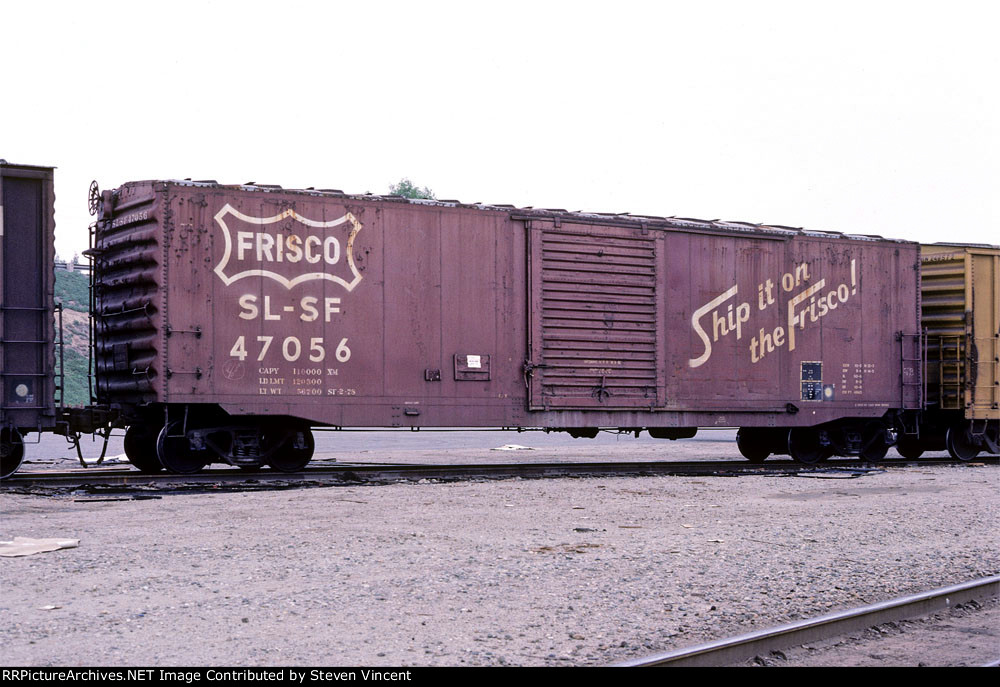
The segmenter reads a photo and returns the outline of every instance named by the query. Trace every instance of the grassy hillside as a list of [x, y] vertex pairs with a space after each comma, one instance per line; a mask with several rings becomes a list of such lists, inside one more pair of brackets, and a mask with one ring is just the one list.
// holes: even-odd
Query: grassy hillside
[[62, 302], [67, 309], [87, 313], [89, 300], [89, 277], [79, 271], [71, 272], [64, 270], [56, 270], [55, 293], [56, 302]]
[[[89, 405], [90, 401], [88, 382], [87, 376], [88, 372], [88, 359], [71, 348], [67, 348], [64, 355], [65, 375], [65, 396], [64, 401], [67, 406], [82, 406]], [[59, 398], [57, 392], [57, 403]]]
[[[89, 277], [84, 274], [62, 270], [55, 270], [55, 301], [64, 305], [63, 319], [64, 361], [65, 404], [75, 406], [88, 405], [90, 401], [87, 375], [89, 354], [88, 341], [89, 318], [88, 314], [89, 292]], [[59, 352], [56, 348], [56, 364], [58, 373]], [[57, 391], [56, 402], [60, 398]], [[58, 342], [58, 330], [55, 337]], [[58, 328], [58, 317], [55, 324]]]

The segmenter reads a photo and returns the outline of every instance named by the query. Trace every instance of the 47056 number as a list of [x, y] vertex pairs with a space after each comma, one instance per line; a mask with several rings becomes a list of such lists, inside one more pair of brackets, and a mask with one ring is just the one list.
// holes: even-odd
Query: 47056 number
[[[284, 338], [279, 345], [282, 355], [287, 362], [296, 362], [303, 356], [304, 350], [303, 343], [296, 337], [290, 336]], [[308, 361], [320, 362], [326, 359], [326, 350], [323, 337], [314, 337], [309, 339]], [[252, 354], [247, 350], [246, 336], [240, 335], [236, 340], [230, 352], [230, 356], [241, 361], [245, 360]], [[275, 341], [275, 336], [257, 336], [256, 341], [259, 346], [256, 360], [262, 363]], [[351, 352], [347, 344], [348, 338], [341, 339], [334, 352], [337, 362], [345, 363], [351, 358]]]

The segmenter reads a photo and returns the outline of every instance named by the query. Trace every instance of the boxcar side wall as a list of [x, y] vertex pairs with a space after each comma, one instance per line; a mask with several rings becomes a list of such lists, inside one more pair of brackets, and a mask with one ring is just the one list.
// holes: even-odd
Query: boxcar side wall
[[[688, 264], [706, 267], [693, 273], [689, 305], [676, 310], [676, 320], [689, 323], [687, 355], [683, 347], [676, 351], [672, 367], [680, 372], [678, 394], [691, 407], [757, 411], [783, 406], [800, 417], [788, 424], [813, 424], [845, 416], [874, 417], [901, 406], [901, 346], [897, 334], [917, 334], [918, 253], [915, 245], [798, 236], [780, 243], [692, 235], [680, 242], [680, 254], [688, 253]], [[739, 421], [744, 425], [770, 424], [773, 418], [747, 419]], [[717, 416], [711, 424], [726, 424], [730, 419]], [[912, 381], [917, 383], [919, 370], [911, 368]]]
[[[918, 250], [916, 244], [778, 233], [714, 234], [702, 231], [582, 227], [564, 223], [543, 229], [532, 274], [539, 286], [532, 286], [534, 338], [541, 338], [532, 402], [534, 407], [574, 407], [587, 410], [643, 408], [647, 413], [633, 419], [648, 426], [787, 426], [816, 424], [842, 417], [876, 417], [901, 406], [901, 396], [920, 386], [917, 363], [907, 364], [908, 389], [902, 389], [902, 344], [896, 333], [917, 334]], [[589, 273], [575, 274], [577, 293], [566, 295], [571, 284], [568, 254], [556, 255], [570, 244], [579, 252], [585, 244], [598, 259]], [[602, 341], [605, 348], [588, 350], [588, 358], [576, 357], [572, 380], [566, 369], [581, 341]], [[580, 413], [561, 412], [545, 424], [579, 426], [587, 420]], [[644, 394], [627, 388], [621, 379], [640, 380]], [[617, 261], [615, 269], [602, 274], [600, 264]], [[642, 259], [636, 246], [645, 241], [648, 256]], [[610, 286], [591, 287], [586, 281], [593, 278]], [[627, 253], [623, 240], [632, 241]]]
[[52, 168], [0, 163], [0, 304], [0, 416], [0, 427], [13, 427], [23, 432], [48, 430], [55, 426], [55, 354], [53, 345], [55, 329], [53, 309], [54, 301], [54, 189]]
[[106, 249], [117, 240], [116, 296], [102, 303], [121, 322], [103, 342], [104, 387], [109, 399], [127, 407], [153, 403], [218, 404], [234, 415], [286, 415], [334, 426], [680, 427], [810, 425], [845, 416], [876, 417], [901, 405], [903, 366], [897, 333], [918, 333], [918, 246], [905, 242], [827, 237], [792, 231], [716, 231], [485, 208], [207, 185], [147, 182], [123, 186], [103, 239]]
[[[395, 203], [223, 191], [193, 194], [181, 189], [170, 193], [171, 222], [165, 227], [167, 298], [164, 312], [171, 334], [164, 341], [165, 401], [172, 403], [218, 402], [229, 412], [242, 415], [289, 415], [338, 426], [478, 425], [499, 426], [514, 424], [522, 419], [523, 387], [512, 384], [523, 359], [523, 322], [516, 309], [514, 245], [504, 237], [504, 214]], [[474, 365], [467, 375], [458, 369]]]

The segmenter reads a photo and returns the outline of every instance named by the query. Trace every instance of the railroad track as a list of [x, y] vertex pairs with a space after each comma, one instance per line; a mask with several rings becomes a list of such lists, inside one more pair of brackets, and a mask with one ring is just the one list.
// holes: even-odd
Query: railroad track
[[771, 652], [850, 633], [886, 623], [928, 615], [965, 603], [995, 599], [1000, 595], [1000, 575], [997, 575], [867, 606], [844, 611], [678, 650], [661, 653], [616, 664], [620, 667], [681, 666], [722, 666], [733, 665], [758, 655], [767, 655]]
[[[905, 467], [952, 464], [950, 460], [923, 459], [914, 461], [896, 460], [873, 464], [855, 460], [831, 461], [820, 466], [808, 466], [788, 460], [767, 462], [761, 465], [738, 461], [573, 462], [472, 464], [427, 464], [341, 463], [311, 466], [301, 472], [289, 474], [271, 471], [247, 472], [228, 467], [207, 470], [191, 475], [161, 473], [152, 475], [139, 472], [130, 467], [106, 467], [60, 471], [22, 471], [3, 481], [0, 491], [15, 491], [55, 489], [65, 490], [83, 486], [108, 490], [182, 490], [217, 489], [255, 490], [368, 483], [372, 484], [404, 481], [490, 479], [672, 475], [677, 476], [714, 475], [718, 476], [761, 475], [799, 475], [823, 478], [847, 478], [860, 476], [889, 467]], [[997, 464], [999, 460], [992, 458], [979, 463]]]

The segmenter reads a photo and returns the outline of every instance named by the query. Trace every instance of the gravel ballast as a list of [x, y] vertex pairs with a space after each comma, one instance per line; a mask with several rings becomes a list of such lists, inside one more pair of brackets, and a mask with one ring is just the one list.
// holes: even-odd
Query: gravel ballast
[[758, 476], [561, 479], [353, 486], [252, 493], [164, 494], [154, 500], [97, 501], [86, 495], [53, 497], [0, 493], [0, 537], [80, 538], [80, 547], [0, 561], [0, 643], [4, 665], [601, 665], [968, 580], [1000, 572], [997, 467], [960, 464], [952, 467], [893, 468], [857, 479]]

